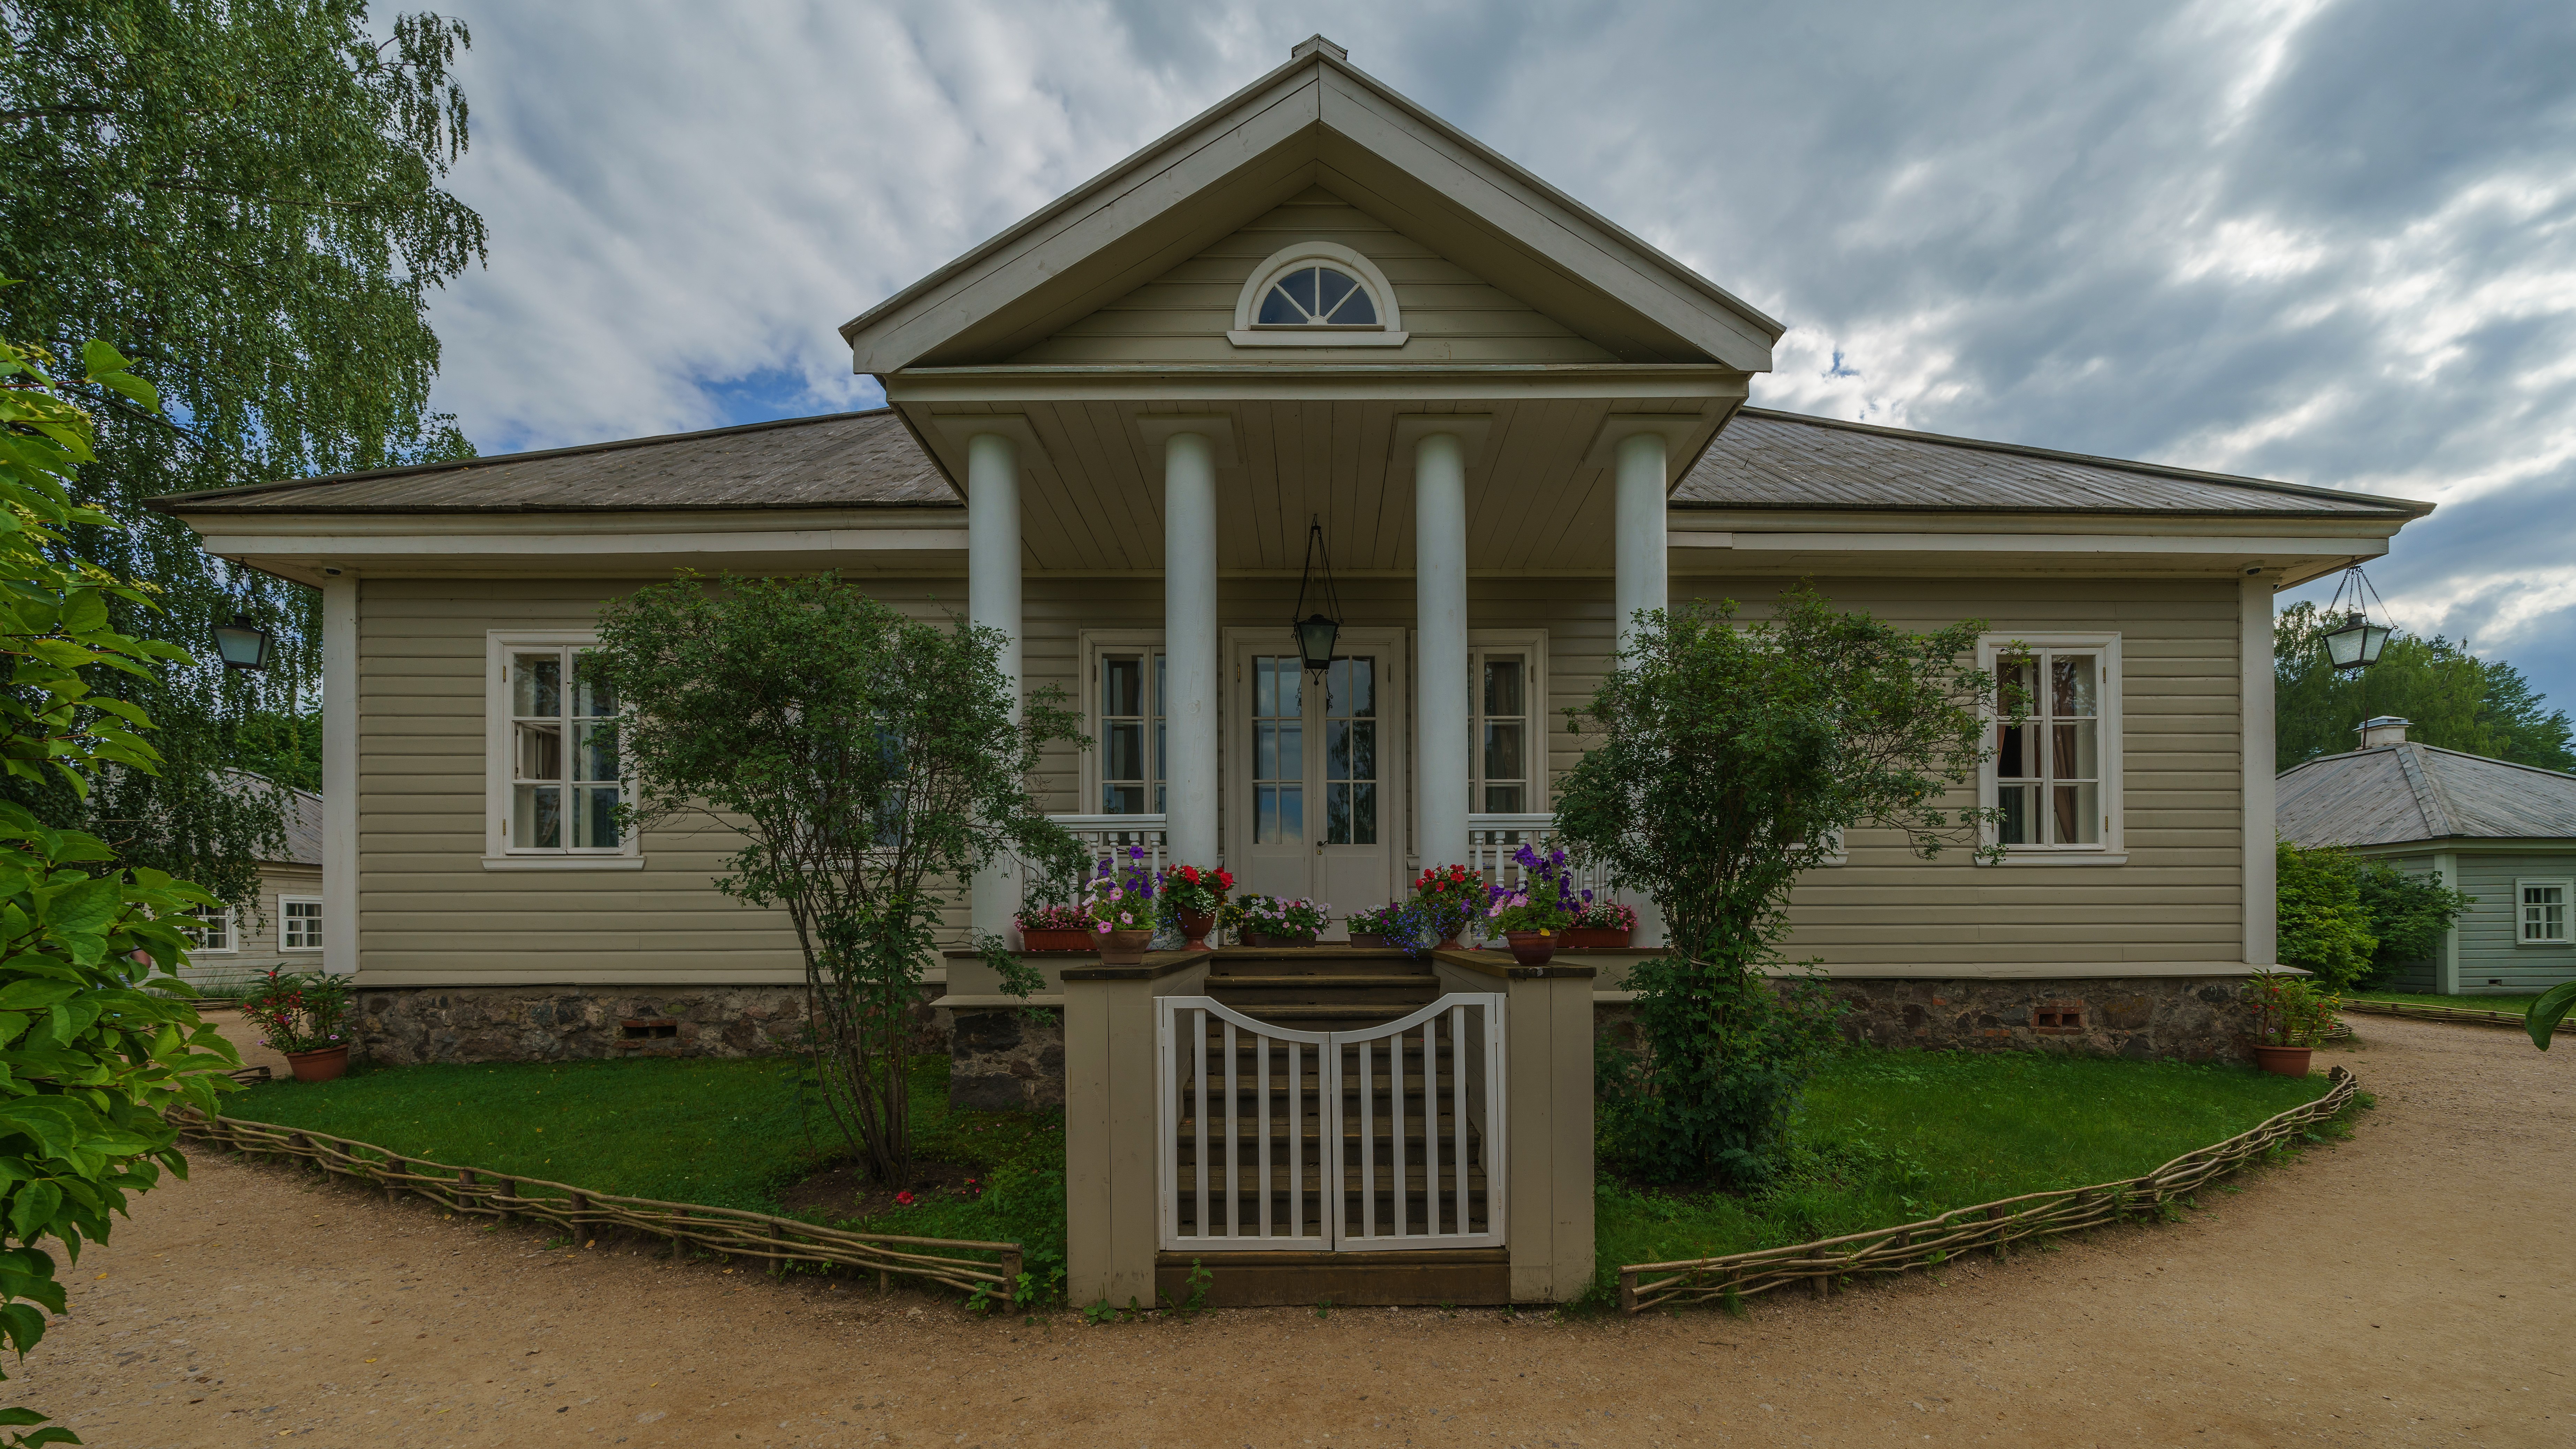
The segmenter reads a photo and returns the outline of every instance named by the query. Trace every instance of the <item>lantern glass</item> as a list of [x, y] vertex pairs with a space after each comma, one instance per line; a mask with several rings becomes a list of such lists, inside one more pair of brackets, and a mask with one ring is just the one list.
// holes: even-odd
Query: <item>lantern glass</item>
[[1304, 669], [1321, 672], [1329, 667], [1339, 627], [1338, 622], [1318, 612], [1293, 626], [1299, 642]]
[[236, 615], [229, 625], [217, 626], [213, 631], [218, 655], [227, 668], [247, 670], [267, 669], [273, 649], [273, 636], [250, 621], [246, 616]]
[[2378, 662], [2391, 631], [2387, 626], [2371, 624], [2363, 614], [2356, 612], [2347, 615], [2342, 626], [2327, 634], [2324, 639], [2332, 666], [2339, 669], [2367, 667]]

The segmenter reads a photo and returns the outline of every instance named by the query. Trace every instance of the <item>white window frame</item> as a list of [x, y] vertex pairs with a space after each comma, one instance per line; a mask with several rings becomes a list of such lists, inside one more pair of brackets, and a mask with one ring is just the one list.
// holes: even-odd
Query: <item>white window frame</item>
[[[180, 918], [181, 929], [188, 934], [191, 941], [189, 956], [240, 954], [241, 936], [239, 913], [229, 904], [222, 904], [207, 915], [202, 909], [191, 909]], [[224, 945], [197, 944], [199, 929], [220, 923]]]
[[[2104, 816], [2101, 841], [2095, 844], [2007, 846], [2001, 865], [2115, 866], [2125, 864], [2123, 757], [2124, 723], [2120, 634], [2112, 632], [2097, 633], [1992, 633], [1981, 636], [1978, 647], [1978, 668], [1992, 674], [2000, 659], [2032, 654], [2091, 653], [2100, 657], [2098, 746], [2102, 756], [2100, 779]], [[1993, 809], [1999, 798], [2000, 781], [1994, 750], [1995, 728], [2002, 716], [1991, 696], [1984, 704], [1986, 756], [1980, 763], [1978, 806]], [[1985, 844], [1994, 844], [1990, 826], [1984, 833]]]
[[[321, 953], [324, 903], [321, 896], [280, 893], [277, 898], [277, 935], [279, 952], [289, 954]], [[312, 925], [313, 945], [291, 945], [292, 934], [289, 924], [297, 919], [290, 913], [289, 906], [310, 905], [314, 914], [308, 918]]]
[[[1101, 667], [1104, 654], [1141, 653], [1149, 658], [1165, 654], [1163, 630], [1081, 630], [1078, 635], [1081, 672], [1078, 694], [1083, 730], [1094, 738], [1094, 748], [1079, 751], [1079, 790], [1074, 815], [1101, 815], [1103, 802], [1105, 745], [1101, 743]], [[1164, 735], [1161, 749], [1149, 731], [1146, 747], [1149, 757], [1147, 784], [1160, 780], [1168, 791], [1169, 776], [1167, 750], [1171, 717], [1168, 700], [1163, 700]], [[1165, 679], [1168, 683], [1168, 660], [1165, 666]]]
[[[639, 848], [639, 832], [632, 832], [615, 848], [520, 848], [508, 839], [504, 824], [510, 817], [512, 794], [512, 715], [504, 670], [512, 650], [592, 647], [600, 643], [595, 630], [530, 629], [487, 631], [486, 696], [486, 838], [482, 866], [487, 870], [641, 870], [647, 863]], [[622, 799], [633, 802], [632, 779], [625, 782]]]
[[[2552, 947], [2576, 944], [2576, 934], [2571, 934], [2571, 919], [2576, 919], [2576, 882], [2566, 878], [2517, 878], [2514, 885], [2516, 946]], [[2524, 899], [2525, 889], [2536, 888], [2557, 888], [2559, 913], [2558, 932], [2555, 936], [2534, 937], [2527, 934], [2528, 912], [2533, 908]]]
[[1470, 631], [1467, 678], [1469, 735], [1467, 742], [1471, 816], [1498, 813], [1485, 810], [1482, 738], [1484, 720], [1482, 681], [1485, 659], [1492, 654], [1521, 654], [1526, 660], [1527, 721], [1525, 797], [1522, 814], [1552, 813], [1552, 776], [1548, 766], [1548, 632], [1544, 629], [1476, 629]]
[[[1273, 254], [1251, 272], [1238, 298], [1228, 339], [1236, 347], [1401, 347], [1409, 340], [1391, 282], [1372, 260], [1350, 247], [1320, 239], [1294, 243]], [[1290, 270], [1319, 264], [1331, 266], [1353, 277], [1369, 295], [1379, 321], [1357, 326], [1299, 325], [1262, 325], [1254, 321], [1271, 286]]]

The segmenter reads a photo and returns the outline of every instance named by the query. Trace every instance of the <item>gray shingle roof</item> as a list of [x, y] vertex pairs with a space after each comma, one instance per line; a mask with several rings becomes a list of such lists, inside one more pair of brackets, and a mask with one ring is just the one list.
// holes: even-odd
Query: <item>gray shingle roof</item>
[[284, 853], [266, 862], [273, 864], [323, 865], [324, 798], [315, 792], [283, 785], [247, 770], [224, 770], [220, 783], [224, 790], [238, 792], [283, 789], [288, 797], [283, 812]]
[[2450, 838], [2576, 839], [2576, 776], [2406, 741], [2312, 760], [2283, 773], [2276, 782], [2276, 827], [2283, 836], [2302, 846], [2368, 846]]
[[401, 513], [782, 508], [956, 504], [957, 497], [890, 408], [874, 410], [187, 494], [151, 500], [162, 511], [245, 513]]
[[1676, 505], [1736, 508], [2008, 512], [2019, 511], [2408, 518], [2431, 511], [2431, 505], [2332, 490], [1837, 421], [1744, 407], [1710, 446], [1673, 494]]
[[[957, 496], [891, 409], [868, 411], [163, 497], [152, 506], [195, 514], [537, 512], [954, 505]], [[1739, 412], [1674, 491], [1681, 507], [2221, 515], [2405, 519], [2429, 511], [2429, 504], [1896, 430], [1750, 408]]]

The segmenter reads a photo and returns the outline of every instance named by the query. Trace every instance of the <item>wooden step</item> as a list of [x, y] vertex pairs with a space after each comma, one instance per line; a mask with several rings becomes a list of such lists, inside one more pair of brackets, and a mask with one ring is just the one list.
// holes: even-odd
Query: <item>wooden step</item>
[[1374, 971], [1356, 971], [1349, 973], [1334, 973], [1211, 975], [1205, 980], [1213, 995], [1218, 988], [1243, 989], [1308, 988], [1329, 987], [1335, 989], [1367, 987], [1423, 988], [1437, 992], [1438, 979], [1430, 973], [1402, 974]]

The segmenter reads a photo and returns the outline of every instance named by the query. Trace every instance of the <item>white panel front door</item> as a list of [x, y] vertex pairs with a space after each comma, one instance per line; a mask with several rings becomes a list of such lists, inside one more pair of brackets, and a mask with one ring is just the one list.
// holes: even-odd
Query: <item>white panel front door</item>
[[1333, 906], [1337, 918], [1325, 935], [1336, 940], [1346, 934], [1340, 919], [1353, 909], [1384, 903], [1394, 895], [1405, 827], [1402, 773], [1401, 645], [1393, 631], [1376, 631], [1377, 639], [1351, 629], [1326, 672], [1306, 672], [1293, 648], [1269, 641], [1236, 643], [1237, 723], [1229, 749], [1231, 854], [1241, 862], [1239, 892], [1318, 899]]

